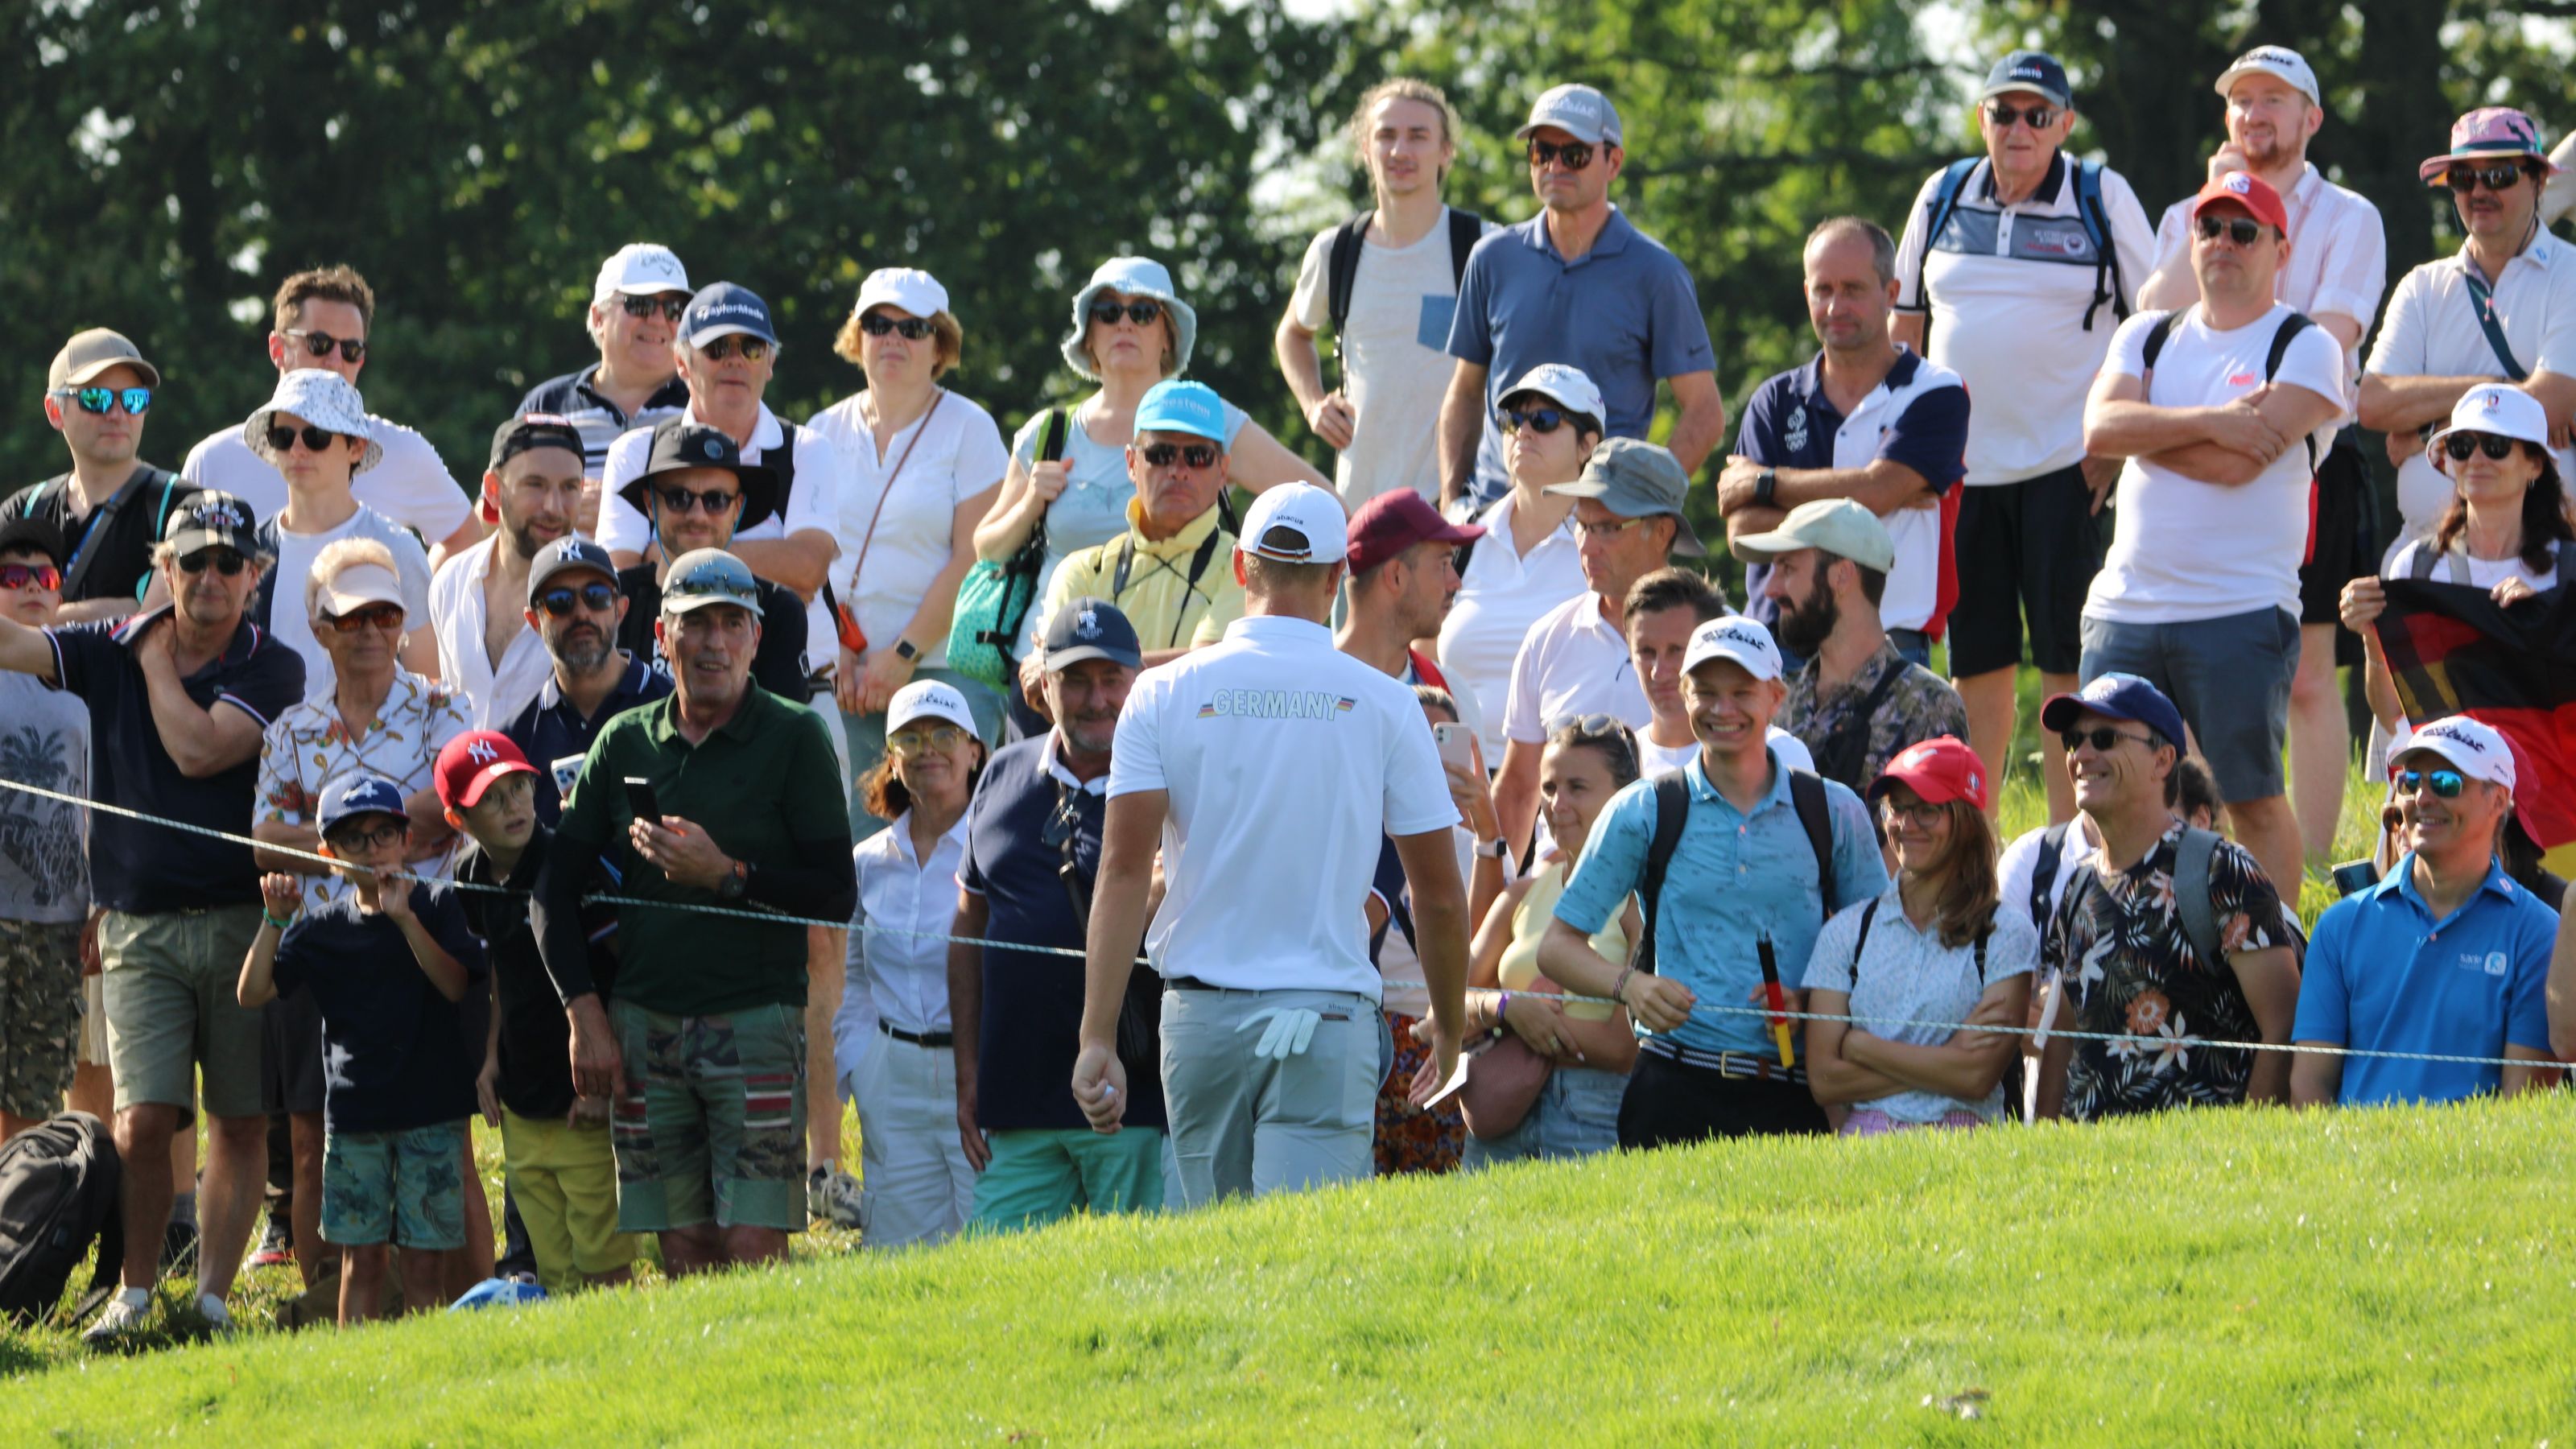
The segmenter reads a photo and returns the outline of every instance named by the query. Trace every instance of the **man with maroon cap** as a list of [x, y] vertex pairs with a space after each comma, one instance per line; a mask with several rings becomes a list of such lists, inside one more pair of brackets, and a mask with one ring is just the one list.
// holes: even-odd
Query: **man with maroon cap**
[[2281, 769], [2290, 691], [2299, 653], [2299, 569], [2308, 548], [2311, 435], [2340, 415], [2345, 395], [2344, 358], [2333, 336], [2275, 297], [2275, 277], [2291, 251], [2284, 206], [2270, 185], [2241, 171], [2209, 181], [2193, 203], [2191, 250], [2199, 301], [2173, 312], [2141, 312], [2122, 325], [2088, 399], [2084, 422], [2088, 454], [2127, 459], [2118, 483], [2115, 541], [2090, 588], [2081, 624], [2083, 679], [2120, 670], [2147, 678], [2178, 706], [2220, 787], [2241, 840], [2274, 879], [2299, 879], [2304, 851]]

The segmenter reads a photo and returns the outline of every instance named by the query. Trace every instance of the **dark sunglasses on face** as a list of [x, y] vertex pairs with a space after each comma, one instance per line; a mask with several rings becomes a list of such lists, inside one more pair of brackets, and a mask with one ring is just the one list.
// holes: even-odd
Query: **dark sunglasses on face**
[[2107, 726], [2099, 726], [2090, 730], [2070, 729], [2059, 732], [2061, 743], [2067, 753], [2072, 754], [2089, 742], [2097, 753], [2106, 754], [2115, 750], [2122, 741], [2133, 741], [2143, 744], [2147, 743], [2147, 736], [2129, 734]]
[[61, 577], [59, 570], [51, 564], [34, 564], [12, 563], [0, 565], [0, 590], [18, 590], [32, 586], [46, 590], [56, 590], [60, 587]]
[[546, 613], [559, 618], [569, 616], [577, 603], [591, 612], [604, 613], [610, 611], [619, 595], [617, 589], [608, 583], [595, 581], [579, 587], [563, 586], [549, 589], [539, 597], [538, 603]]
[[1559, 409], [1549, 408], [1534, 408], [1507, 411], [1502, 415], [1506, 431], [1518, 432], [1524, 429], [1543, 435], [1552, 433], [1567, 422], [1569, 415]]
[[218, 572], [227, 577], [238, 576], [248, 563], [243, 555], [228, 548], [210, 547], [181, 555], [175, 560], [181, 571], [193, 575], [205, 571], [210, 565]]
[[2010, 105], [1992, 101], [1984, 107], [1987, 120], [1998, 130], [2009, 130], [2017, 120], [2025, 121], [2033, 131], [2043, 130], [2052, 125], [2058, 114], [2056, 107], [2043, 103], [2017, 109]]
[[2400, 794], [2416, 794], [2428, 787], [2433, 795], [2442, 799], [2456, 799], [2462, 792], [2466, 782], [2465, 777], [2458, 771], [2443, 769], [2428, 772], [2410, 769], [2401, 771], [2395, 777], [2396, 788]]
[[281, 334], [287, 338], [300, 340], [310, 355], [317, 358], [327, 357], [336, 346], [345, 362], [355, 365], [363, 360], [368, 345], [364, 340], [355, 338], [341, 339], [322, 332], [288, 328]]
[[1559, 143], [1531, 140], [1527, 148], [1527, 159], [1532, 166], [1539, 167], [1561, 163], [1567, 170], [1578, 171], [1586, 169], [1590, 164], [1595, 153], [1595, 147], [1589, 143], [1573, 142]]
[[2445, 181], [2449, 189], [2465, 195], [2482, 182], [2490, 192], [2503, 192], [2518, 184], [2524, 173], [2524, 167], [2517, 161], [2480, 166], [2464, 163], [2451, 165], [2446, 174]]
[[1121, 303], [1105, 300], [1093, 302], [1088, 314], [1093, 321], [1103, 325], [1114, 325], [1124, 316], [1138, 326], [1150, 325], [1162, 317], [1162, 307], [1160, 302], [1148, 299]]
[[2263, 224], [2249, 217], [2220, 217], [2210, 216], [2198, 218], [2196, 225], [2199, 236], [2205, 240], [2215, 240], [2223, 235], [2235, 246], [2241, 248], [2250, 247], [2264, 232]]
[[326, 451], [336, 442], [340, 435], [316, 425], [307, 424], [300, 430], [284, 426], [272, 426], [266, 430], [266, 437], [273, 450], [281, 454], [289, 451], [299, 435], [309, 451], [319, 453]]
[[400, 629], [405, 619], [405, 611], [399, 606], [389, 603], [377, 602], [343, 615], [332, 616], [327, 621], [337, 633], [344, 635], [353, 634], [364, 628], [392, 631]]
[[1141, 456], [1149, 466], [1159, 468], [1172, 466], [1176, 460], [1193, 470], [1210, 468], [1214, 463], [1219, 450], [1211, 444], [1176, 445], [1164, 443], [1150, 445], [1141, 450]]
[[760, 339], [736, 334], [716, 339], [698, 350], [709, 359], [721, 362], [738, 353], [746, 362], [758, 362], [767, 357], [771, 349], [770, 343]]
[[153, 389], [146, 387], [134, 387], [119, 389], [91, 385], [69, 391], [81, 411], [95, 415], [106, 415], [113, 407], [120, 406], [131, 416], [140, 416], [147, 411], [154, 397]]
[[883, 337], [891, 332], [898, 332], [908, 340], [918, 341], [930, 337], [934, 329], [929, 319], [915, 317], [898, 320], [873, 311], [860, 318], [860, 326], [865, 334]]
[[629, 294], [622, 297], [623, 310], [632, 318], [648, 318], [658, 313], [670, 322], [677, 323], [684, 316], [688, 303], [688, 298], [676, 296], [667, 297]]
[[2488, 458], [2501, 461], [2511, 455], [2519, 445], [2518, 440], [2497, 435], [2471, 432], [2454, 432], [2444, 440], [2445, 450], [2454, 461], [2465, 461], [2482, 448]]
[[685, 514], [695, 509], [701, 509], [712, 517], [731, 511], [740, 496], [738, 492], [720, 488], [696, 491], [678, 487], [666, 487], [656, 490], [656, 495], [663, 507], [673, 513]]

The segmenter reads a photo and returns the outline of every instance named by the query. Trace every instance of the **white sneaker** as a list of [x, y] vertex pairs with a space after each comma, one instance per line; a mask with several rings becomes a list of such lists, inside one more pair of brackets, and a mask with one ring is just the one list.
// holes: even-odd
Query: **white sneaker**
[[832, 1164], [824, 1164], [813, 1168], [808, 1180], [808, 1207], [810, 1215], [843, 1229], [858, 1230], [863, 1226], [861, 1210], [862, 1196], [858, 1181]]
[[238, 1327], [224, 1299], [210, 1292], [200, 1292], [196, 1299], [196, 1311], [204, 1320], [210, 1334], [217, 1337], [231, 1337]]
[[124, 1289], [111, 1298], [82, 1336], [85, 1343], [94, 1347], [115, 1344], [139, 1329], [151, 1306], [151, 1294], [144, 1289]]

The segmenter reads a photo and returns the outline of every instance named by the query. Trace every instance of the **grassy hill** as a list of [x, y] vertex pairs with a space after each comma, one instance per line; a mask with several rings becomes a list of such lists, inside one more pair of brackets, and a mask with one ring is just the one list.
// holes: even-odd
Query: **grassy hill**
[[[2565, 1443], [2576, 1426], [2576, 1244], [2566, 1188], [2576, 1170], [2576, 1099], [2423, 1111], [2206, 1113], [2099, 1128], [1726, 1145], [1457, 1179], [1387, 1182], [1146, 1222], [1106, 1220], [907, 1254], [803, 1257], [786, 1269], [340, 1335], [269, 1335], [0, 1383], [0, 1420], [14, 1442], [110, 1443], [190, 1431], [259, 1444], [420, 1442], [1305, 1443]], [[1973, 1423], [1932, 1404], [1982, 1390]]]

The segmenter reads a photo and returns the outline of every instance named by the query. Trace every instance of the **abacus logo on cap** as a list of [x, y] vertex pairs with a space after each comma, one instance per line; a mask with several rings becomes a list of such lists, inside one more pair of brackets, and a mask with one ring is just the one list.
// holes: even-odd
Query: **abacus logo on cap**
[[1078, 611], [1076, 618], [1075, 629], [1077, 636], [1086, 639], [1096, 638], [1100, 631], [1096, 608], [1085, 607]]
[[2231, 172], [2222, 178], [2221, 184], [2226, 190], [2239, 195], [2250, 194], [2250, 181], [2244, 172]]

